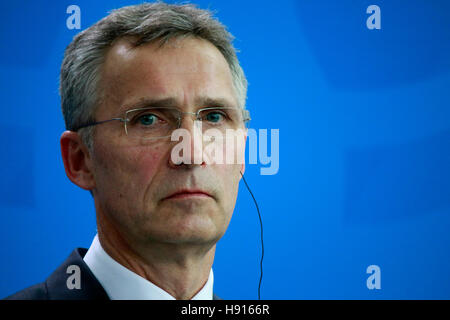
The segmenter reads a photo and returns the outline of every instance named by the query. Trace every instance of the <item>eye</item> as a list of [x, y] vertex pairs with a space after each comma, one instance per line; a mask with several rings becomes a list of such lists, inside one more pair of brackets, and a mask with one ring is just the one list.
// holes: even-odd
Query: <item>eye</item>
[[206, 121], [208, 121], [214, 123], [218, 123], [224, 120], [224, 114], [220, 112], [216, 111], [212, 111], [208, 113], [207, 113], [205, 117], [204, 117]]
[[156, 115], [152, 114], [146, 114], [139, 116], [137, 120], [139, 124], [141, 124], [145, 126], [149, 126], [152, 125], [158, 121], [158, 117]]

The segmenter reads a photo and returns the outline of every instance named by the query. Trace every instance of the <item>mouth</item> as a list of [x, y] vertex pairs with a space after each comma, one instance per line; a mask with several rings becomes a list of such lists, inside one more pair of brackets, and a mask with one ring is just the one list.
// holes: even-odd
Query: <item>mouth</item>
[[191, 190], [183, 189], [171, 194], [167, 197], [166, 197], [162, 200], [170, 200], [183, 199], [204, 198], [214, 198], [210, 194], [205, 191], [201, 190]]

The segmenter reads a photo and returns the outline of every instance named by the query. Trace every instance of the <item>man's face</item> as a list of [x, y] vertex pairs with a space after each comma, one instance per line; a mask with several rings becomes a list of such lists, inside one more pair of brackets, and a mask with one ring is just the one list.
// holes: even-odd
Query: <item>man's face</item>
[[[92, 158], [93, 172], [96, 185], [94, 191], [97, 210], [101, 211], [99, 224], [104, 218], [131, 241], [153, 241], [173, 243], [213, 243], [223, 235], [230, 221], [235, 204], [242, 164], [184, 165], [175, 165], [170, 161], [171, 150], [176, 143], [169, 139], [155, 140], [145, 143], [128, 139], [120, 120], [96, 127]], [[125, 38], [117, 42], [108, 52], [102, 70], [101, 90], [103, 99], [95, 115], [97, 121], [123, 116], [125, 111], [147, 99], [158, 100], [173, 99], [172, 106], [186, 112], [194, 112], [209, 105], [200, 104], [207, 99], [225, 101], [228, 105], [238, 107], [228, 63], [218, 49], [205, 40], [186, 38], [171, 41], [160, 48], [156, 42], [133, 48]], [[193, 117], [183, 117], [182, 127], [192, 132], [194, 127]], [[182, 190], [201, 190], [208, 194], [187, 194], [171, 197], [171, 195]]]

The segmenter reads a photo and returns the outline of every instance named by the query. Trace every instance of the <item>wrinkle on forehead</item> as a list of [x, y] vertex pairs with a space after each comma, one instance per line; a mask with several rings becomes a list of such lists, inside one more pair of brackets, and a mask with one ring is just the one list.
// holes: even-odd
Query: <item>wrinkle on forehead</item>
[[169, 96], [182, 87], [192, 94], [197, 94], [199, 90], [219, 91], [232, 96], [233, 104], [236, 100], [232, 83], [231, 73], [227, 62], [220, 51], [212, 44], [205, 40], [192, 37], [173, 39], [161, 46], [159, 40], [135, 47], [130, 39], [119, 39], [107, 53], [102, 74], [102, 88], [112, 104], [124, 104], [134, 97], [155, 95], [156, 97]]
[[[192, 37], [176, 38], [170, 40], [162, 45], [158, 40], [136, 47], [131, 43], [133, 42], [130, 37], [119, 39], [106, 54], [105, 71], [110, 70], [112, 66], [127, 64], [133, 64], [134, 59], [135, 65], [143, 62], [149, 63], [149, 67], [156, 64], [152, 63], [155, 59], [162, 60], [158, 62], [158, 66], [163, 62], [171, 62], [165, 66], [167, 73], [171, 73], [176, 74], [206, 72], [210, 71], [218, 66], [215, 62], [222, 60], [220, 66], [227, 66], [223, 71], [230, 72], [228, 64], [225, 58], [217, 48], [207, 40]], [[202, 57], [191, 54], [191, 56], [198, 59], [191, 60], [189, 65], [184, 64], [183, 58], [176, 55], [182, 50], [186, 50], [186, 53], [192, 52], [194, 48], [198, 48], [202, 49]], [[135, 59], [144, 52], [143, 59]], [[149, 49], [152, 49], [151, 54]]]

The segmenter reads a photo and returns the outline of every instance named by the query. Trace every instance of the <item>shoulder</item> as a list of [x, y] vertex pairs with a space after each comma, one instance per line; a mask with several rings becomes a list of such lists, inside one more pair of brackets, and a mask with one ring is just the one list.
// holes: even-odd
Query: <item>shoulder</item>
[[35, 285], [34, 285], [20, 291], [5, 298], [5, 300], [47, 300], [48, 298], [48, 292], [45, 283], [40, 283]]
[[[86, 253], [87, 249], [81, 248], [77, 248], [69, 256], [44, 282], [32, 286], [5, 298], [8, 300], [86, 300], [97, 299], [105, 300], [109, 299], [105, 291], [84, 261], [83, 258]], [[79, 285], [75, 286], [67, 284], [73, 279], [77, 278]]]

